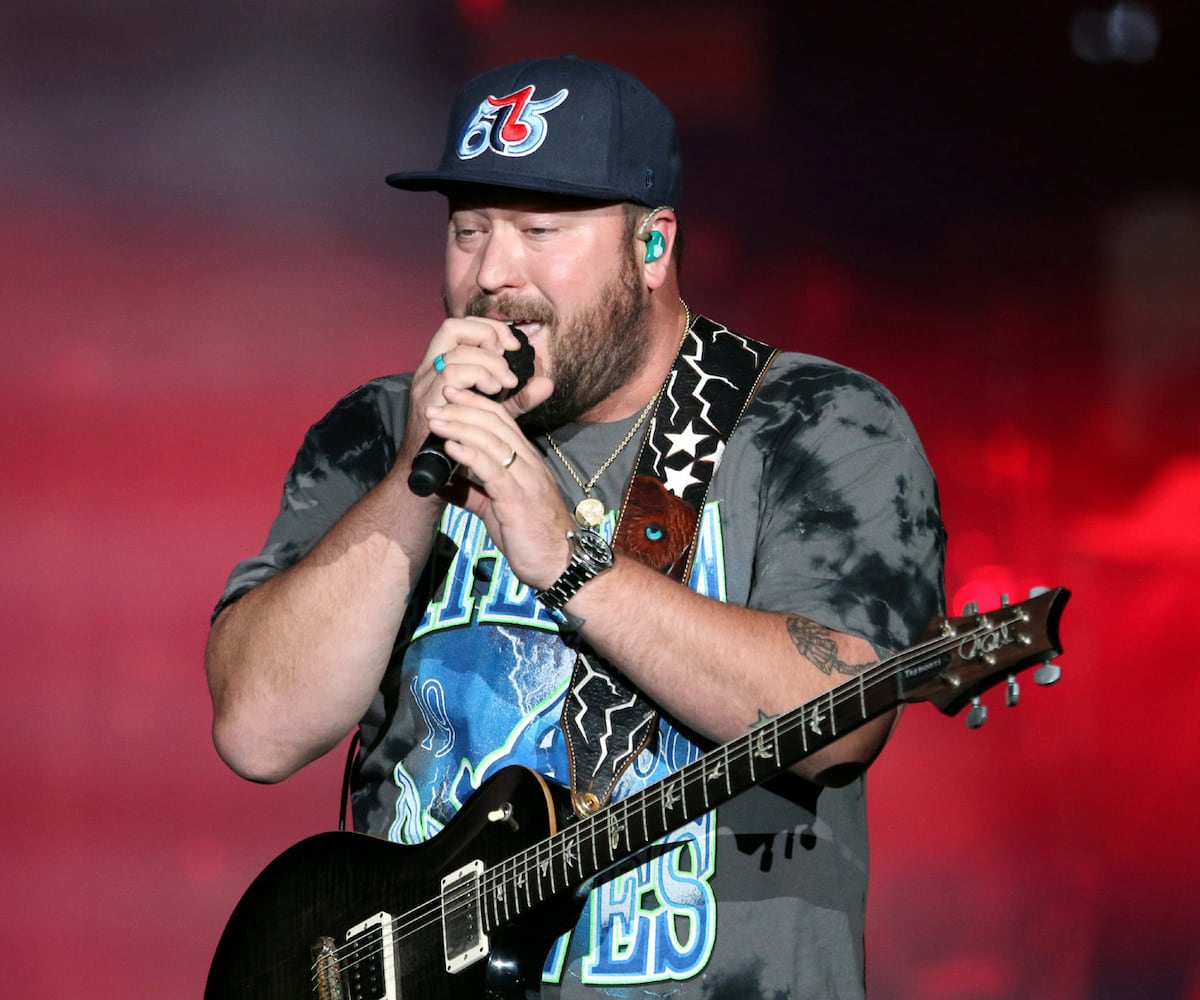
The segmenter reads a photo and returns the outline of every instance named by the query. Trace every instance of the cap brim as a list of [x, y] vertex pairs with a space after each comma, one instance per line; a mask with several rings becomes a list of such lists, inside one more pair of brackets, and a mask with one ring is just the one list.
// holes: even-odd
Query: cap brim
[[447, 183], [439, 173], [393, 173], [386, 177], [386, 183], [397, 188], [414, 191], [423, 191], [438, 190]]
[[552, 181], [535, 177], [522, 178], [522, 183], [513, 183], [507, 178], [497, 176], [493, 173], [481, 172], [477, 174], [458, 167], [451, 176], [441, 172], [409, 172], [395, 173], [385, 176], [386, 183], [399, 189], [419, 192], [432, 190], [447, 196], [467, 187], [489, 187], [539, 194], [576, 198], [607, 203], [637, 200], [624, 193], [592, 186], [565, 183], [558, 178]]

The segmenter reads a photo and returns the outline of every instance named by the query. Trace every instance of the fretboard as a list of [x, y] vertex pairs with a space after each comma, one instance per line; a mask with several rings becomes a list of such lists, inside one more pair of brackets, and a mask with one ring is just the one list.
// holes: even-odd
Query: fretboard
[[[563, 830], [483, 872], [478, 888], [486, 931], [507, 923], [536, 906], [586, 886], [591, 879], [637, 854], [667, 835], [905, 701], [933, 701], [945, 714], [953, 714], [990, 684], [1061, 652], [1056, 626], [1070, 591], [1039, 589], [1028, 602], [987, 613], [935, 621], [922, 643], [875, 664], [787, 714], [765, 720], [745, 735], [712, 750], [663, 779], [566, 826]], [[1056, 675], [1038, 680], [1051, 684]]]
[[714, 749], [666, 778], [567, 826], [564, 830], [489, 869], [483, 880], [484, 910], [489, 928], [503, 925], [535, 906], [581, 886], [590, 879], [748, 789], [764, 781], [899, 703], [894, 656], [784, 715], [767, 719], [743, 736]]

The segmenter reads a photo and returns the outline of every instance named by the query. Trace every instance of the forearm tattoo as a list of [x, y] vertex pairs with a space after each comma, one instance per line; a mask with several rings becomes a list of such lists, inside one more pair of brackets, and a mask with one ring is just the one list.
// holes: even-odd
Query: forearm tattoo
[[835, 671], [850, 676], [857, 676], [868, 664], [848, 664], [840, 659], [836, 642], [828, 629], [808, 619], [794, 615], [788, 615], [786, 621], [789, 635], [797, 651], [811, 662], [826, 675], [831, 675]]

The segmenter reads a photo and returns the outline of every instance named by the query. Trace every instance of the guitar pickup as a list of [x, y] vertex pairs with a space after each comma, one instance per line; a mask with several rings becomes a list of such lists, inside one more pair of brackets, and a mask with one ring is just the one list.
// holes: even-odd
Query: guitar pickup
[[403, 1000], [397, 987], [392, 916], [386, 912], [379, 912], [349, 929], [346, 934], [347, 944], [343, 950], [348, 957], [342, 974], [345, 1000]]
[[482, 861], [477, 859], [446, 875], [441, 882], [442, 920], [446, 968], [448, 972], [455, 973], [484, 957], [489, 952], [489, 941], [484, 931], [481, 897], [481, 880], [484, 869]]

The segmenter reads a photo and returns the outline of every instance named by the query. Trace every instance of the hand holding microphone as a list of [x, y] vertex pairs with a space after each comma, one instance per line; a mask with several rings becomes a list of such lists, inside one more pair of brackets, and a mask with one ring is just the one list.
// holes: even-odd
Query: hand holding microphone
[[[437, 435], [430, 433], [414, 458], [408, 480], [408, 484], [413, 493], [422, 497], [429, 496], [446, 484], [454, 473], [457, 466], [445, 453], [445, 441]], [[520, 391], [534, 374], [534, 363], [535, 353], [526, 336], [514, 323], [508, 323], [510, 328], [521, 344], [518, 348], [504, 352], [504, 358], [510, 369], [518, 378], [518, 384], [512, 389], [488, 397], [499, 402]]]

